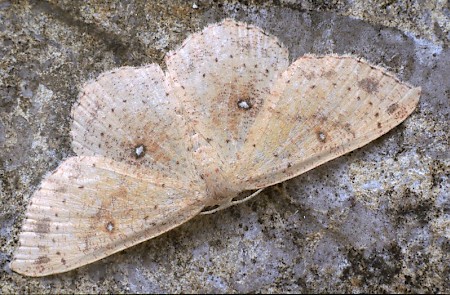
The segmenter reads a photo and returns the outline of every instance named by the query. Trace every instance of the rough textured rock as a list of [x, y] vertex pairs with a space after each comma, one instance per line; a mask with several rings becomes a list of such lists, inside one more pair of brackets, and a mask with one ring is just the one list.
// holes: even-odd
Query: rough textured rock
[[[145, 5], [131, 1], [126, 4], [75, 4], [71, 1], [0, 3], [0, 277], [2, 293], [33, 292], [259, 292], [449, 292], [450, 263], [449, 134], [450, 65], [449, 32], [450, 20], [448, 3], [444, 1], [360, 1], [277, 1], [262, 4], [257, 1], [227, 2], [153, 1]], [[57, 167], [61, 160], [72, 154], [69, 133], [71, 107], [83, 82], [106, 70], [121, 66], [160, 62], [167, 51], [175, 48], [188, 34], [225, 17], [254, 23], [280, 38], [290, 51], [291, 60], [305, 53], [351, 53], [388, 68], [404, 80], [424, 89], [417, 111], [400, 126], [369, 145], [278, 186], [268, 189], [251, 201], [208, 216], [201, 216], [173, 231], [93, 264], [62, 275], [33, 279], [14, 274], [8, 267], [14, 249], [27, 201], [46, 173]]]

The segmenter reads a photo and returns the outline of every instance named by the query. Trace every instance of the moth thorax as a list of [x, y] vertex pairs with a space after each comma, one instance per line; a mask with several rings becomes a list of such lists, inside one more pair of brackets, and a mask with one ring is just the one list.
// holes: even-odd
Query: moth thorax
[[209, 202], [208, 206], [221, 205], [222, 203], [226, 203], [231, 199], [237, 196], [239, 192], [232, 183], [230, 183], [224, 175], [222, 171], [217, 167], [210, 167], [213, 169], [206, 169], [202, 171], [201, 177], [205, 182], [206, 186], [206, 190], [208, 197]]
[[210, 156], [215, 154], [210, 151], [211, 147], [207, 146], [202, 146], [195, 151], [194, 155], [200, 164], [198, 167], [201, 178], [205, 181], [208, 198], [208, 202], [207, 206], [219, 205], [226, 202], [231, 199], [238, 195], [240, 191], [236, 188], [234, 184], [229, 182], [229, 178], [226, 177], [223, 172], [218, 165], [219, 161]]

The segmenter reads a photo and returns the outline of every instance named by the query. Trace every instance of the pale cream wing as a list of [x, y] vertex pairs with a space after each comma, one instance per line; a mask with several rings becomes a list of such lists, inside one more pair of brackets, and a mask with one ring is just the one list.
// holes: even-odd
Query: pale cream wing
[[391, 74], [382, 69], [350, 56], [304, 56], [295, 61], [272, 88], [272, 95], [251, 128], [242, 156], [248, 166], [234, 172], [243, 188], [248, 189], [260, 188], [286, 180], [360, 147], [384, 134], [407, 118], [414, 110], [418, 102], [421, 90], [401, 82]]
[[95, 80], [89, 82], [81, 89], [79, 100], [72, 110], [73, 122], [71, 133], [73, 140], [73, 148], [77, 155], [93, 156], [98, 155], [107, 157], [122, 162], [149, 168], [179, 179], [186, 178], [199, 179], [192, 159], [191, 146], [185, 120], [178, 114], [179, 102], [170, 91], [163, 72], [159, 66], [154, 64], [138, 68], [124, 67], [102, 74]]
[[132, 166], [100, 157], [72, 157], [63, 162], [54, 173], [45, 179], [40, 188], [32, 197], [19, 239], [19, 246], [15, 253], [11, 266], [14, 271], [30, 276], [42, 276], [64, 272], [95, 261], [126, 248], [161, 234], [185, 222], [199, 213], [202, 208], [205, 189], [196, 182], [186, 180], [182, 182], [173, 178], [164, 176], [160, 172]]
[[273, 83], [288, 66], [288, 52], [275, 37], [268, 35], [259, 28], [254, 26], [227, 19], [220, 23], [208, 26], [203, 31], [190, 35], [178, 50], [169, 53], [166, 59], [167, 69], [167, 74], [176, 95], [180, 100], [183, 107], [185, 117], [199, 136], [200, 145], [208, 146], [208, 158], [214, 158], [215, 166], [224, 171], [242, 163], [239, 155], [250, 128], [261, 109]]

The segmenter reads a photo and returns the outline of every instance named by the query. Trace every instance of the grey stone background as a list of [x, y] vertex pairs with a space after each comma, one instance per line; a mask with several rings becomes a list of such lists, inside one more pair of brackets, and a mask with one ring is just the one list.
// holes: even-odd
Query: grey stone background
[[[161, 292], [425, 292], [450, 293], [449, 103], [450, 99], [450, 1], [355, 0], [241, 1], [124, 1], [120, 3], [56, 0], [52, 1], [0, 1], [0, 293]], [[62, 160], [71, 155], [69, 132], [71, 106], [76, 100], [80, 85], [106, 70], [125, 65], [137, 66], [154, 62], [162, 64], [164, 54], [181, 43], [188, 34], [225, 17], [230, 17], [259, 25], [278, 37], [289, 48], [292, 60], [305, 53], [351, 53], [388, 68], [403, 80], [422, 87], [423, 93], [417, 110], [400, 126], [366, 146], [287, 182], [267, 189], [251, 201], [208, 216], [200, 216], [168, 233], [92, 264], [64, 274], [40, 278], [28, 278], [12, 272], [9, 267], [28, 200], [46, 173], [55, 169]]]

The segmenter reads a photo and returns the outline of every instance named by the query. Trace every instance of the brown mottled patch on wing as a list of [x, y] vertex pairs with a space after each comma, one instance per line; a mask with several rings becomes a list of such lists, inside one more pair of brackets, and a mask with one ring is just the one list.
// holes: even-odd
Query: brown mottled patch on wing
[[50, 258], [49, 258], [46, 256], [39, 256], [34, 262], [34, 264], [41, 265], [41, 264], [45, 264], [51, 261]]
[[390, 105], [387, 109], [387, 113], [390, 115], [392, 115], [399, 107], [400, 106], [396, 103], [394, 103]]
[[40, 220], [37, 220], [36, 224], [34, 226], [34, 231], [39, 234], [44, 234], [49, 233], [50, 229], [50, 223], [51, 219], [47, 217]]
[[373, 94], [377, 92], [378, 90], [378, 81], [372, 78], [365, 78], [359, 81], [358, 82], [358, 86], [365, 91], [371, 94]]

